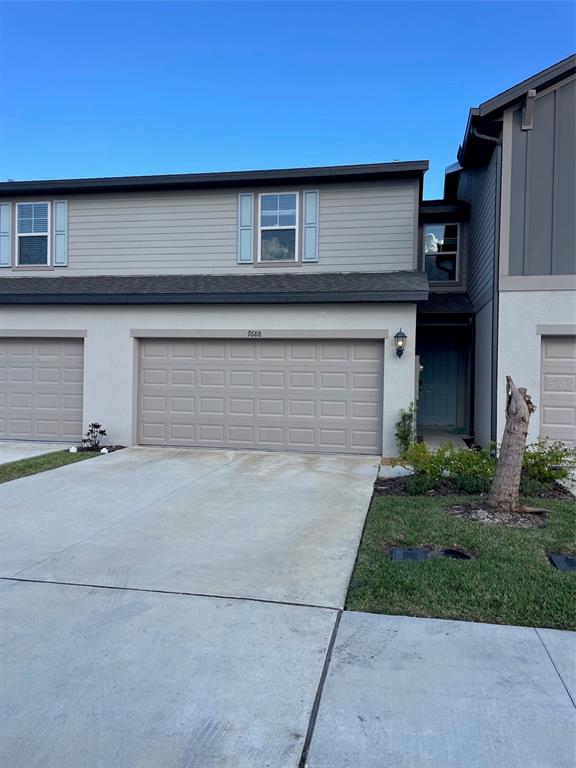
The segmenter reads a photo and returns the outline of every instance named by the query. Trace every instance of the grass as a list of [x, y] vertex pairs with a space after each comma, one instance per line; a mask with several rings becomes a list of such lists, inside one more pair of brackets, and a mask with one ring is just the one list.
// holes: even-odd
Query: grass
[[[346, 610], [359, 611], [576, 630], [576, 574], [560, 572], [548, 563], [547, 552], [576, 552], [576, 515], [573, 501], [525, 500], [525, 504], [550, 509], [543, 528], [520, 529], [497, 525], [488, 525], [455, 517], [445, 512], [447, 507], [466, 500], [461, 498], [397, 497], [374, 497], [367, 519], [347, 597]], [[469, 562], [440, 557], [424, 562], [391, 562], [386, 549], [391, 545], [449, 547], [458, 547], [475, 553], [477, 557]]]
[[0, 465], [0, 484], [17, 479], [88, 459], [98, 455], [97, 453], [72, 453], [63, 450], [37, 456]]

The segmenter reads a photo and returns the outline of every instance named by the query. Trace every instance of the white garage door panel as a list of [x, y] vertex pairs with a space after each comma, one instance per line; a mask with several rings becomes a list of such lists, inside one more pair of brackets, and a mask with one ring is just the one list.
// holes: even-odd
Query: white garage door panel
[[335, 341], [143, 340], [140, 345], [139, 442], [153, 445], [184, 445], [334, 452], [379, 453], [381, 443], [382, 393], [382, 342]]
[[0, 340], [0, 439], [53, 440], [74, 440], [80, 438], [82, 431], [83, 379], [83, 342], [78, 340], [23, 339], [19, 340]]
[[561, 440], [572, 446], [576, 446], [576, 337], [572, 336], [544, 337], [542, 339], [540, 435], [556, 440]]

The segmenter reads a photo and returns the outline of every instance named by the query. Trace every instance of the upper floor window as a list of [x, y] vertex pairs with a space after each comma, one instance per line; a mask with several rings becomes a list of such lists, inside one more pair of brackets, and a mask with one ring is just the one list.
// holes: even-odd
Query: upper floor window
[[50, 205], [46, 201], [36, 203], [17, 203], [17, 265], [30, 266], [45, 266], [50, 264], [49, 241], [50, 213]]
[[424, 243], [425, 267], [428, 278], [431, 282], [457, 281], [458, 275], [459, 224], [431, 224], [424, 227]]
[[265, 193], [260, 195], [258, 257], [260, 262], [294, 262], [298, 260], [298, 192], [273, 194]]

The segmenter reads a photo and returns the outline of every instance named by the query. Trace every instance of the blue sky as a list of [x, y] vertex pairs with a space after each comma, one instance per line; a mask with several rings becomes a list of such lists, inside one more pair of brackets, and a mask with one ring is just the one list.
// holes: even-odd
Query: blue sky
[[187, 172], [430, 159], [431, 169], [426, 176], [425, 197], [441, 196], [444, 167], [454, 161], [470, 108], [571, 53], [576, 49], [574, 3], [513, 1], [391, 2], [240, 2], [80, 2], [0, 2], [0, 179], [28, 179]]

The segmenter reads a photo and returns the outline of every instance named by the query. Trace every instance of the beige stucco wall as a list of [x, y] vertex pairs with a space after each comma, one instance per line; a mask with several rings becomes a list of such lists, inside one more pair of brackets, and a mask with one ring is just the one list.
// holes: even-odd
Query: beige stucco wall
[[[311, 332], [389, 331], [390, 339], [385, 343], [383, 425], [383, 456], [395, 455], [394, 426], [401, 408], [406, 408], [414, 398], [415, 360], [414, 349], [416, 313], [415, 304], [352, 304], [347, 305], [251, 306], [217, 305], [210, 306], [118, 307], [3, 307], [0, 313], [0, 338], [3, 331], [34, 335], [34, 331], [85, 331], [84, 424], [97, 420], [104, 424], [113, 443], [134, 444], [136, 433], [137, 340], [132, 334], [132, 330], [165, 330], [167, 338], [174, 331], [232, 331], [236, 334], [251, 329], [261, 329], [265, 339], [267, 330], [294, 330], [301, 339]], [[398, 359], [391, 336], [401, 327], [408, 336], [407, 348], [403, 357]]]
[[540, 404], [541, 336], [538, 332], [538, 325], [547, 325], [556, 326], [576, 323], [576, 290], [563, 290], [543, 291], [528, 290], [500, 292], [499, 305], [498, 390], [497, 413], [497, 440], [501, 440], [505, 424], [506, 375], [511, 375], [516, 385], [526, 387], [538, 409], [529, 421], [528, 443], [538, 439], [540, 420]]

